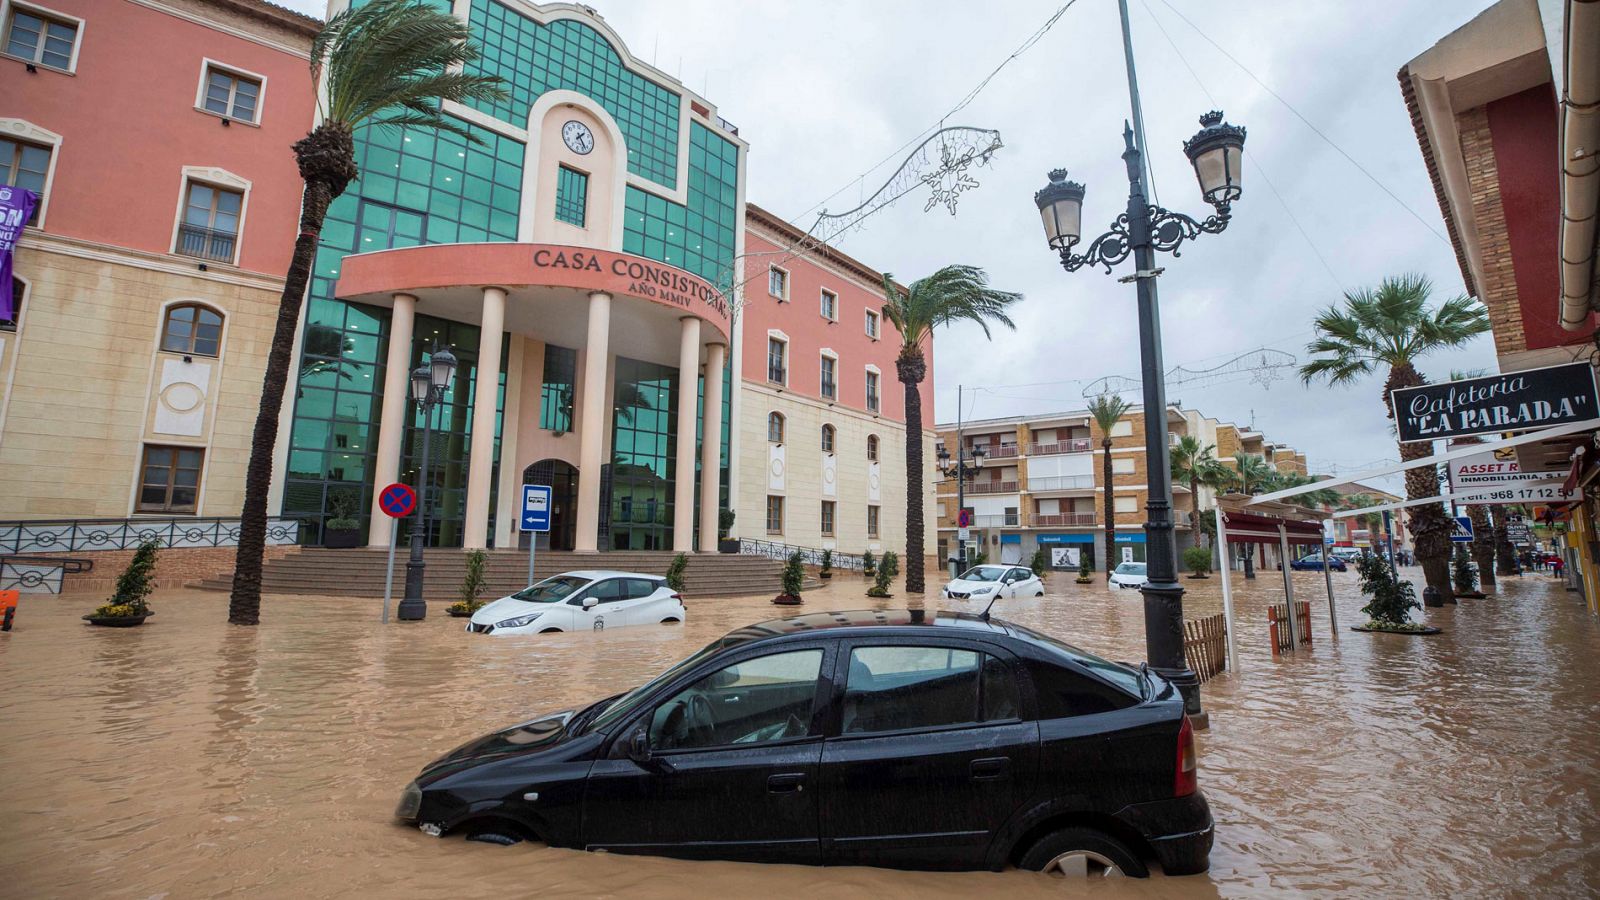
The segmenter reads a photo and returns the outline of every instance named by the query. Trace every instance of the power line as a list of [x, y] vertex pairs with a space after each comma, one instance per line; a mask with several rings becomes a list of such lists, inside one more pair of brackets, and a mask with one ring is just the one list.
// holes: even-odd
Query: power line
[[1253, 80], [1264, 90], [1286, 108], [1320, 138], [1342, 156], [1429, 231], [1447, 245], [1451, 242], [1429, 222], [1362, 165], [1252, 71], [1175, 8], [1166, 0], [1159, 0], [1163, 5]]

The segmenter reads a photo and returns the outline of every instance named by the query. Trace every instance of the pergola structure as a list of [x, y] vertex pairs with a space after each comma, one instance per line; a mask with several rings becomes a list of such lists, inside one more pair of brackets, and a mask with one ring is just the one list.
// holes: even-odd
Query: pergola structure
[[1314, 510], [1292, 504], [1268, 501], [1264, 503], [1245, 495], [1231, 494], [1220, 498], [1215, 509], [1217, 532], [1223, 563], [1221, 569], [1229, 667], [1239, 672], [1236, 646], [1230, 570], [1231, 558], [1228, 549], [1230, 545], [1277, 545], [1280, 550], [1285, 591], [1290, 620], [1291, 643], [1298, 639], [1300, 625], [1293, 592], [1290, 545], [1315, 546], [1323, 549], [1323, 563], [1331, 627], [1338, 633], [1331, 578], [1322, 522]]

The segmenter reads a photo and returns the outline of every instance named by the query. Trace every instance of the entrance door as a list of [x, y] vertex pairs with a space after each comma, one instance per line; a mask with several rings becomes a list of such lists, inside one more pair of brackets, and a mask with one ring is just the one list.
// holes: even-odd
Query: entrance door
[[[551, 510], [551, 530], [540, 539], [540, 549], [563, 550], [571, 551], [574, 547], [576, 510], [577, 469], [565, 461], [557, 459], [545, 459], [529, 465], [523, 472], [523, 483], [552, 487]], [[519, 548], [527, 549], [530, 533], [522, 532], [519, 538]]]

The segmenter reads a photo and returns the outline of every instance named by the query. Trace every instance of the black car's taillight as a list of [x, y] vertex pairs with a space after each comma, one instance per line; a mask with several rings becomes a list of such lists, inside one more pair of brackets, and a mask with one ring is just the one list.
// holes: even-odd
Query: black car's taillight
[[1178, 736], [1176, 754], [1176, 767], [1174, 787], [1174, 797], [1182, 797], [1190, 795], [1198, 791], [1197, 774], [1197, 758], [1193, 728], [1188, 716], [1184, 714]]

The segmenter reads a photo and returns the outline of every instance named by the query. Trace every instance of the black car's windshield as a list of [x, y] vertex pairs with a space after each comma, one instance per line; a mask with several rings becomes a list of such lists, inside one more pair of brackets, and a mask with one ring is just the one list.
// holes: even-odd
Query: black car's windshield
[[605, 730], [641, 704], [657, 685], [664, 683], [713, 654], [727, 647], [727, 638], [715, 641], [678, 663], [644, 684], [624, 694], [608, 706], [583, 729], [583, 733]]
[[1139, 698], [1145, 697], [1144, 682], [1138, 670], [1100, 657], [1050, 636], [1009, 622], [1007, 626], [1046, 645], [1051, 649], [1060, 653], [1094, 674]]
[[509, 596], [515, 599], [528, 602], [545, 603], [555, 603], [567, 597], [589, 583], [590, 579], [574, 576], [561, 575], [548, 578]]
[[1000, 580], [1007, 570], [1002, 566], [977, 566], [968, 570], [960, 576], [961, 580], [977, 582], [991, 582]]

